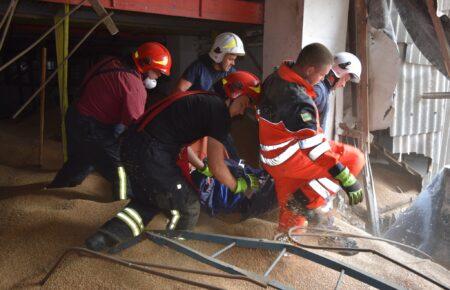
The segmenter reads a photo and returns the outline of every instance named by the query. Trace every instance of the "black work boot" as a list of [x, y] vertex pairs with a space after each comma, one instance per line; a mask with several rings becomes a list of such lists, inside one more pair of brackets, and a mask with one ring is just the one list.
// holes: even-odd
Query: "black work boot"
[[116, 217], [104, 224], [97, 232], [87, 239], [86, 238], [85, 244], [88, 249], [95, 251], [103, 251], [109, 249], [134, 237], [130, 228], [124, 223]]
[[120, 242], [111, 236], [99, 230], [99, 231], [90, 237], [85, 241], [86, 248], [90, 249], [88, 250], [99, 251], [97, 252], [103, 251], [112, 247], [119, 243]]

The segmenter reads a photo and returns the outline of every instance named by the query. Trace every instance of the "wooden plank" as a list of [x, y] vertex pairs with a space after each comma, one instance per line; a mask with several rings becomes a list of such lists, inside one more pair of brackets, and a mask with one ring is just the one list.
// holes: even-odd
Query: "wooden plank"
[[442, 24], [440, 20], [437, 16], [436, 13], [436, 7], [434, 7], [434, 1], [432, 0], [425, 0], [428, 10], [430, 16], [437, 36], [440, 48], [447, 74], [447, 77], [450, 77], [450, 61], [448, 41], [447, 41], [445, 33]]

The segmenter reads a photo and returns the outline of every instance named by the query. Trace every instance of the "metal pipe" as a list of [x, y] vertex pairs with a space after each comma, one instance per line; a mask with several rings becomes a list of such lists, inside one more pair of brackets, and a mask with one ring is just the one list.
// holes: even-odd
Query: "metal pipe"
[[[301, 247], [313, 249], [324, 250], [341, 251], [345, 251], [362, 252], [371, 253], [391, 262], [401, 267], [432, 283], [439, 287], [446, 289], [450, 289], [441, 283], [410, 267], [398, 261], [375, 250], [367, 248], [357, 248], [359, 249], [340, 247], [330, 247], [318, 246], [306, 245], [299, 242], [291, 237], [293, 236], [292, 231], [302, 227], [293, 227], [289, 229], [288, 234], [290, 241], [297, 245]], [[300, 236], [304, 234], [294, 234], [297, 236]], [[322, 236], [319, 233], [318, 236]], [[329, 237], [333, 235], [327, 235]]]
[[268, 286], [264, 284], [250, 278], [242, 275], [228, 274], [218, 273], [209, 271], [205, 271], [195, 270], [177, 267], [168, 266], [150, 263], [146, 263], [134, 261], [128, 261], [130, 262], [139, 265], [148, 267], [152, 267], [175, 271], [184, 272], [202, 275], [212, 276], [229, 279], [235, 279], [247, 281], [255, 284], [256, 285], [266, 288]]
[[283, 249], [279, 254], [275, 260], [273, 262], [268, 269], [264, 274], [264, 277], [267, 277], [273, 269], [283, 256], [286, 252], [286, 248], [283, 248]]
[[[294, 230], [300, 229], [305, 230], [307, 230], [305, 229], [317, 231], [336, 234], [336, 236], [348, 237], [364, 239], [371, 240], [380, 241], [406, 248], [415, 252], [419, 254], [428, 259], [432, 260], [432, 257], [426, 253], [420, 250], [408, 245], [395, 241], [378, 237], [370, 236], [366, 236], [355, 234], [351, 234], [351, 233], [328, 229], [310, 226], [297, 226], [299, 227], [294, 227]], [[308, 233], [302, 233], [298, 234], [292, 234], [292, 236], [318, 236], [318, 234]]]
[[[282, 287], [276, 287], [272, 281], [268, 281], [265, 277], [260, 276], [256, 274], [219, 260], [202, 253], [187, 246], [183, 244], [173, 240], [169, 237], [177, 237], [190, 238], [183, 235], [188, 232], [180, 231], [171, 231], [169, 230], [164, 232], [163, 236], [155, 232], [144, 232], [144, 235], [150, 240], [157, 244], [167, 246], [175, 250], [199, 261], [207, 264], [217, 268], [228, 273], [233, 274], [241, 275], [247, 277], [253, 281], [257, 282], [259, 286], [267, 287], [268, 282], [272, 286], [279, 289]], [[232, 243], [233, 241], [230, 242], [226, 244]]]
[[124, 260], [100, 253], [80, 247], [74, 247], [68, 249], [60, 258], [47, 274], [40, 282], [40, 285], [43, 286], [59, 265], [65, 257], [68, 254], [72, 252], [81, 253], [85, 253], [91, 255], [95, 257], [119, 264], [126, 267], [158, 276], [168, 279], [176, 281], [195, 286], [206, 289], [212, 289], [214, 290], [219, 289], [224, 289], [219, 287], [209, 285], [199, 282], [189, 280], [184, 278], [161, 272], [151, 270], [143, 266], [133, 264], [128, 261]]
[[338, 290], [341, 284], [343, 278], [345, 274], [345, 270], [343, 269], [340, 274], [337, 282], [335, 288], [335, 290]]
[[0, 72], [4, 70], [4, 69], [27, 53], [32, 49], [54, 30], [64, 21], [64, 19], [68, 17], [81, 7], [87, 0], [82, 0], [74, 9], [70, 11], [66, 14], [53, 26], [46, 32], [37, 40], [32, 44], [6, 63], [1, 66], [0, 68]]
[[113, 12], [110, 13], [97, 22], [86, 34], [80, 41], [64, 59], [58, 66], [56, 69], [47, 79], [33, 94], [21, 107], [13, 116], [13, 119], [17, 118], [17, 117], [39, 93], [54, 77], [61, 68], [65, 63], [76, 51], [87, 38], [93, 33], [95, 29], [113, 14]]
[[215, 258], [216, 257], [229, 249], [235, 246], [237, 244], [234, 242], [230, 244], [222, 249], [211, 255], [211, 257]]
[[[2, 37], [0, 41], [0, 52], [3, 46], [4, 42], [4, 41], [9, 30], [10, 24], [15, 11], [17, 5], [19, 0], [11, 0], [13, 1], [12, 6], [10, 12], [8, 16], [8, 19], [6, 23], [5, 27], [3, 31]], [[6, 18], [6, 15], [5, 16]]]
[[448, 92], [430, 92], [428, 93], [423, 93], [421, 96], [422, 99], [450, 99], [450, 93]]

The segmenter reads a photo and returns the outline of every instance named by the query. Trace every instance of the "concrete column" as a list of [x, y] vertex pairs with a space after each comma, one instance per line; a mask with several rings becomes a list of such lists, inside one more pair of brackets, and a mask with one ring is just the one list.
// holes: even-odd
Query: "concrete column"
[[299, 53], [302, 42], [303, 14], [304, 0], [265, 0], [264, 28], [263, 49], [263, 74], [264, 78], [268, 76], [273, 71], [273, 67], [279, 65], [283, 60], [290, 59], [295, 60]]
[[330, 49], [333, 53], [345, 51], [347, 29], [349, 0], [304, 0], [304, 6], [305, 14], [303, 18], [303, 30], [302, 47], [314, 42], [320, 42]]

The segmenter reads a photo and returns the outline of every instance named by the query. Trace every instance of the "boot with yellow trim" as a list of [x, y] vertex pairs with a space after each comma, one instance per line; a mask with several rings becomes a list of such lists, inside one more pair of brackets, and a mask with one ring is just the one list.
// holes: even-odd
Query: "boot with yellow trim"
[[[112, 219], [106, 223], [93, 235], [85, 241], [86, 247], [91, 250], [98, 251], [102, 251], [114, 247], [131, 239], [141, 234], [144, 230], [144, 221], [136, 208], [127, 206]], [[150, 220], [153, 214], [149, 215], [144, 215], [146, 224]]]

